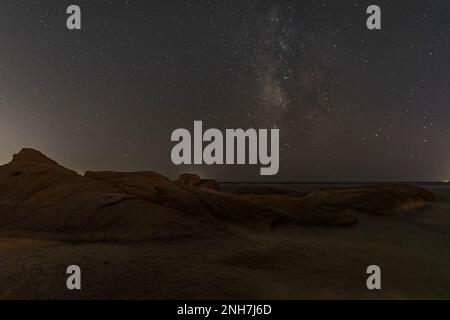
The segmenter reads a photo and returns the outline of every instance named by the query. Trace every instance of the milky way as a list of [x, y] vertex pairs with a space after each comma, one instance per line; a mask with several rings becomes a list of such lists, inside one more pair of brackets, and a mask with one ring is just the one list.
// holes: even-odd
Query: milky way
[[189, 170], [213, 178], [228, 180], [255, 180], [259, 178], [257, 169], [245, 166], [206, 167], [174, 166], [170, 160], [170, 134], [176, 128], [191, 128], [194, 120], [202, 120], [206, 128], [280, 128], [280, 171], [275, 180], [450, 180], [450, 65], [449, 8], [447, 0], [427, 1], [376, 1], [382, 11], [382, 30], [366, 29], [366, 8], [373, 2], [355, 1], [190, 0], [181, 2], [163, 1], [75, 1], [82, 8], [83, 26], [79, 33], [66, 30], [66, 4], [59, 0], [31, 1], [5, 0], [0, 3], [0, 112], [0, 159], [3, 164], [22, 147], [35, 147], [69, 167], [82, 171], [89, 169], [133, 170], [154, 170], [172, 177]]
[[333, 91], [339, 88], [339, 81], [336, 67], [327, 60], [328, 48], [322, 45], [326, 38], [316, 38], [313, 27], [305, 14], [306, 9], [294, 2], [270, 2], [261, 14], [254, 26], [259, 31], [254, 62], [257, 81], [255, 81], [256, 107], [260, 116], [260, 123], [270, 126], [281, 128], [285, 138], [289, 142], [284, 146], [293, 147], [303, 147], [302, 140], [308, 139], [308, 135], [312, 133], [319, 117], [331, 117], [337, 107], [334, 100]]

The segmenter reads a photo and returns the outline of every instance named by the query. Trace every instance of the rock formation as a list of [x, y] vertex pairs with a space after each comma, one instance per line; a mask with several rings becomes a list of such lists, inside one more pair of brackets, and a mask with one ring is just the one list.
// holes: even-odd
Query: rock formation
[[266, 230], [281, 224], [344, 226], [356, 224], [357, 219], [347, 212], [353, 210], [383, 214], [406, 212], [426, 205], [434, 200], [434, 195], [425, 189], [407, 186], [377, 186], [353, 188], [327, 188], [306, 193], [270, 188], [256, 188], [239, 191], [235, 194], [218, 191], [218, 182], [203, 179], [193, 174], [181, 175], [175, 183], [155, 172], [88, 172], [83, 176], [58, 164], [38, 151], [31, 149], [23, 149], [7, 164], [0, 167], [0, 234], [5, 236], [26, 237], [72, 241], [136, 241], [190, 237], [211, 237], [236, 232], [236, 228], [255, 228], [259, 230]]

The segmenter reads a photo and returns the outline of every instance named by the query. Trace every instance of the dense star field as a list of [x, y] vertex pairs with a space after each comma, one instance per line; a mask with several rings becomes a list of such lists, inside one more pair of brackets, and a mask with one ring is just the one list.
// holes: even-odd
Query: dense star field
[[446, 180], [450, 177], [450, 79], [449, 75], [450, 29], [448, 1], [376, 1], [382, 12], [382, 30], [366, 29], [366, 8], [374, 1], [276, 1], [260, 0], [238, 1], [103, 1], [81, 0], [73, 1], [82, 8], [82, 31], [69, 31], [66, 27], [66, 8], [73, 2], [57, 0], [35, 1], [4, 0], [0, 5], [0, 143], [0, 163], [6, 163], [21, 147], [32, 147], [44, 152], [59, 162], [79, 171], [102, 169], [134, 171], [153, 170], [172, 177], [181, 172], [191, 171], [220, 180], [261, 180], [256, 166], [224, 166], [176, 167], [170, 162], [171, 132], [178, 128], [192, 128], [194, 120], [202, 120], [206, 128], [280, 128], [280, 171], [275, 180]]

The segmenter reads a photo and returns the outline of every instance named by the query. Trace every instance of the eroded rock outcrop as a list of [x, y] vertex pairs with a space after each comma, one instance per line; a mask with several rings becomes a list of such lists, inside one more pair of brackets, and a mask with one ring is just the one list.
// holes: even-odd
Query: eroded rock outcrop
[[155, 172], [88, 172], [83, 176], [60, 165], [40, 152], [32, 149], [23, 149], [7, 164], [0, 167], [0, 235], [72, 241], [141, 241], [145, 240], [190, 237], [214, 237], [235, 232], [236, 227], [254, 228], [266, 230], [276, 225], [287, 224], [340, 226], [354, 225], [358, 220], [348, 212], [354, 210], [384, 214], [406, 212], [422, 207], [435, 200], [435, 196], [425, 189], [408, 186], [375, 186], [352, 188], [327, 188], [304, 193], [300, 192], [266, 187], [241, 190], [235, 194], [218, 191], [219, 187], [216, 181], [202, 179], [198, 176], [190, 174], [183, 175], [175, 182]]
[[357, 220], [352, 214], [356, 212], [367, 213], [378, 215], [387, 215], [407, 213], [423, 208], [438, 200], [437, 196], [429, 190], [419, 187], [407, 185], [376, 185], [357, 187], [346, 187], [322, 188], [307, 192], [286, 192], [282, 190], [276, 189], [274, 194], [270, 194], [270, 188], [244, 188], [237, 192], [244, 198], [258, 203], [274, 210], [281, 214], [282, 221], [286, 220], [291, 223], [296, 223], [304, 225], [338, 225], [342, 226], [356, 224]]
[[[154, 172], [134, 172], [130, 173], [110, 172], [88, 172], [83, 176], [63, 167], [36, 150], [24, 149], [18, 153], [10, 163], [0, 167], [0, 233], [18, 236], [23, 235], [39, 238], [84, 241], [109, 240], [137, 241], [160, 238], [201, 237], [215, 236], [232, 232], [231, 225], [242, 223], [258, 226], [264, 223], [268, 228], [277, 216], [269, 210], [251, 203], [247, 200], [223, 193], [213, 194], [219, 205], [213, 206], [204, 200], [210, 190], [201, 188], [180, 185]], [[228, 208], [219, 203], [231, 204], [237, 208], [247, 208], [253, 206], [251, 211], [235, 210], [227, 215]], [[259, 216], [262, 211], [268, 214]]]
[[405, 213], [428, 206], [439, 198], [432, 192], [424, 188], [410, 185], [399, 185], [394, 184], [390, 185], [375, 185], [359, 187], [324, 188], [309, 193], [304, 199], [309, 205], [316, 206], [351, 209], [380, 215]]

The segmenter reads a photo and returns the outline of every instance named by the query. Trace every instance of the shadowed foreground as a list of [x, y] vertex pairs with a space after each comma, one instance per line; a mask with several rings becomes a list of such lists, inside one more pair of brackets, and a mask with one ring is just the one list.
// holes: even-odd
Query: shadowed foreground
[[[397, 185], [383, 185], [292, 190], [262, 186], [243, 187], [232, 193], [221, 192], [218, 183], [192, 175], [184, 175], [174, 182], [154, 172], [121, 173], [117, 172], [88, 172], [83, 176], [61, 166], [36, 150], [22, 149], [10, 163], [0, 167], [0, 292], [0, 298], [42, 299], [53, 298], [139, 298], [165, 299], [238, 298], [450, 298], [450, 213], [444, 190], [433, 192], [417, 186]], [[371, 292], [365, 288], [366, 267], [372, 264], [381, 265], [383, 273], [383, 291]], [[75, 293], [66, 289], [66, 266], [76, 264], [82, 268], [83, 290]]]

